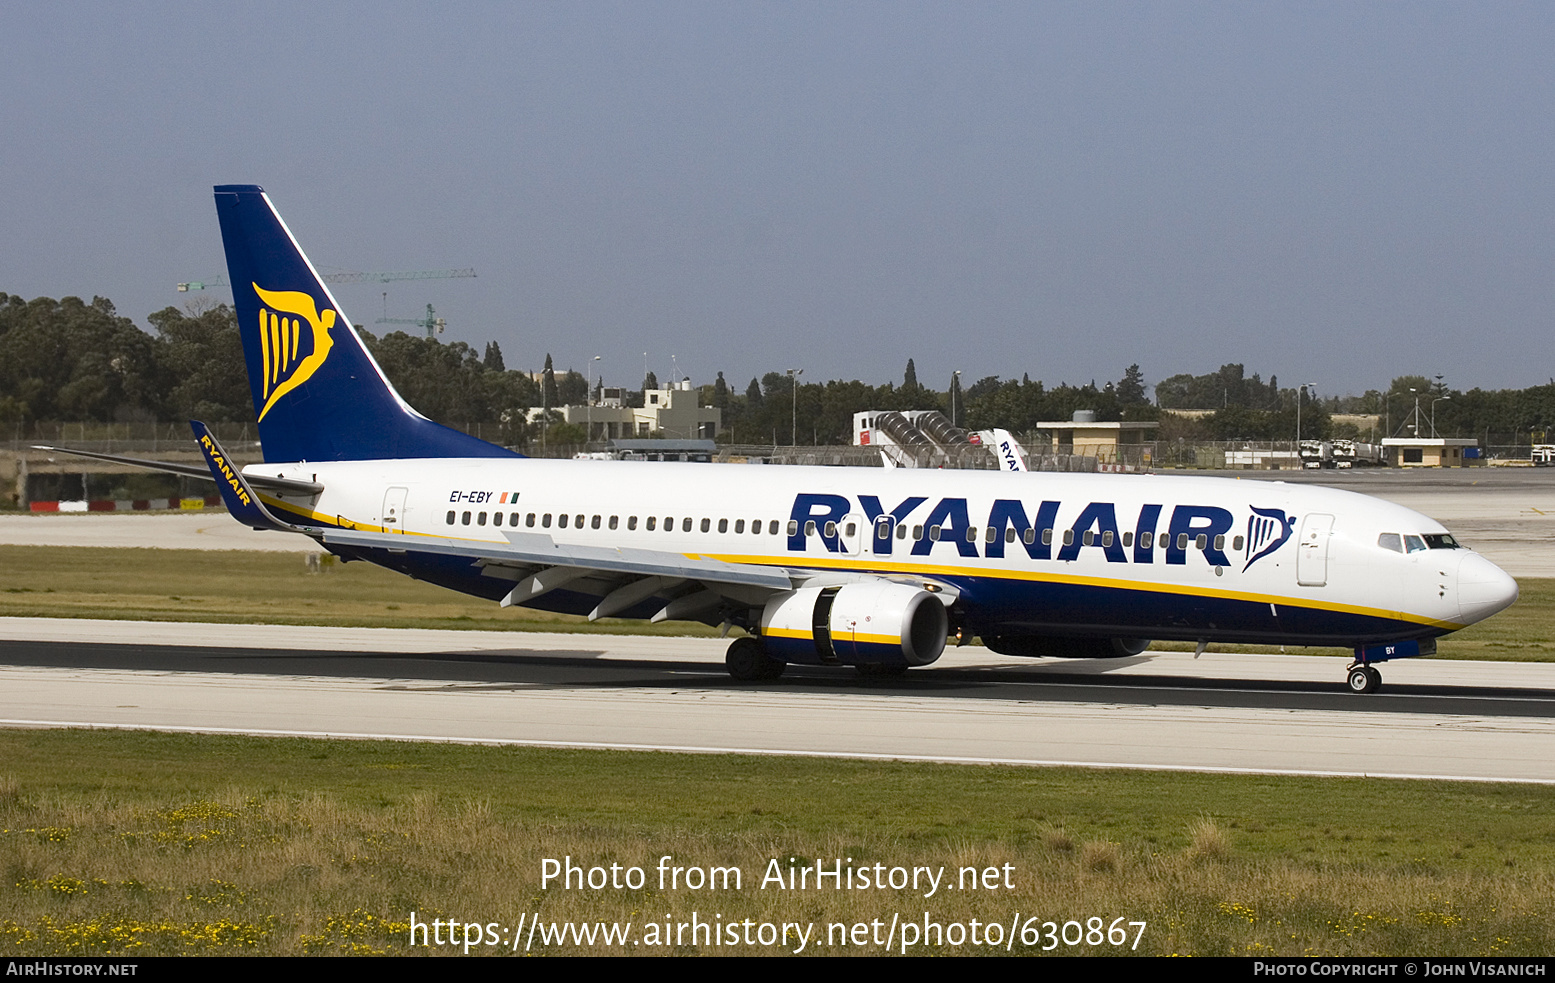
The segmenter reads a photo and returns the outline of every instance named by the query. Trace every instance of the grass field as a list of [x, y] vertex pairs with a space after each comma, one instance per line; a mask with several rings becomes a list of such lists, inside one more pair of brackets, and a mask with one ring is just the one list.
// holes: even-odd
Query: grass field
[[[0, 546], [0, 616], [72, 617], [141, 620], [509, 630], [592, 631], [715, 636], [716, 630], [689, 621], [660, 624], [612, 619], [591, 623], [580, 617], [500, 606], [421, 582], [364, 562], [328, 565], [323, 573], [309, 574], [300, 555], [280, 553]], [[1555, 659], [1555, 580], [1524, 579], [1520, 601], [1504, 613], [1439, 641], [1439, 658], [1545, 661]], [[1238, 651], [1276, 651], [1272, 646], [1237, 646]], [[1315, 653], [1338, 653], [1339, 649], [1311, 649]], [[1193, 648], [1186, 643], [1159, 648]]]
[[[410, 953], [409, 916], [514, 927], [524, 920], [633, 923], [640, 943], [647, 925], [690, 920], [812, 923], [823, 939], [829, 926], [905, 920], [985, 924], [984, 944], [924, 946], [919, 953], [989, 953], [986, 924], [1026, 926], [1036, 936], [1012, 940], [1012, 952], [1226, 955], [1541, 954], [1555, 951], [1555, 791], [1547, 787], [1038, 769], [64, 731], [0, 731], [0, 951], [15, 954]], [[999, 869], [997, 884], [978, 890], [786, 890], [758, 887], [770, 861], [812, 863], [818, 857], [889, 866]], [[542, 889], [542, 862], [567, 856], [581, 867], [639, 866], [647, 875], [642, 889]], [[678, 866], [737, 866], [744, 876], [739, 890], [660, 889], [654, 871], [665, 854]], [[667, 939], [625, 950], [570, 941], [532, 947], [538, 952], [773, 953], [795, 949]], [[1063, 922], [1074, 939], [1091, 918], [1146, 922], [1137, 946], [1062, 942]], [[836, 931], [811, 954], [880, 954], [884, 945], [843, 945]], [[507, 943], [471, 952], [506, 953]]]
[[652, 625], [610, 618], [591, 624], [581, 617], [507, 607], [428, 584], [365, 562], [327, 563], [320, 574], [307, 571], [302, 554], [227, 551], [0, 546], [0, 616], [27, 616], [371, 627], [624, 632], [670, 635], [715, 635], [717, 631], [693, 622]]

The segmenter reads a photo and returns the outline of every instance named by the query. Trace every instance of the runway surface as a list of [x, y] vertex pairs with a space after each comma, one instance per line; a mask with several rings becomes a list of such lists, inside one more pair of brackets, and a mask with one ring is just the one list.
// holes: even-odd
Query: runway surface
[[714, 640], [598, 635], [310, 628], [0, 618], [0, 726], [99, 726], [162, 730], [1050, 765], [1555, 782], [1555, 665], [1416, 660], [1386, 665], [1384, 691], [1367, 697], [1343, 691], [1343, 658], [1163, 653], [1121, 660], [1015, 660], [975, 647], [952, 650], [937, 664], [893, 680], [865, 680], [846, 670], [794, 669], [777, 684], [736, 684], [722, 670], [723, 643]]

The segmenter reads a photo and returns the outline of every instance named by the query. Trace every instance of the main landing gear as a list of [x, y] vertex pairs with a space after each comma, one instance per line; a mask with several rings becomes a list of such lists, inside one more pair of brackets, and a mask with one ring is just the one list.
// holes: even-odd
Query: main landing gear
[[780, 677], [786, 668], [786, 663], [768, 655], [759, 639], [747, 636], [734, 639], [726, 652], [726, 666], [732, 678], [742, 682], [774, 680]]
[[1369, 694], [1378, 690], [1382, 683], [1381, 673], [1374, 666], [1359, 664], [1350, 666], [1347, 679], [1347, 684], [1350, 691], [1357, 694]]

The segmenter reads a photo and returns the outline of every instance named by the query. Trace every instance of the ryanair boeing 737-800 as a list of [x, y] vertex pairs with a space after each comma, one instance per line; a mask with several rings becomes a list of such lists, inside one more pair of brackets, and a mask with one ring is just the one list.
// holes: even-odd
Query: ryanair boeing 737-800
[[1100, 657], [1141, 653], [1151, 639], [1353, 647], [1348, 687], [1370, 693], [1381, 683], [1375, 662], [1434, 652], [1436, 638], [1502, 611], [1518, 597], [1514, 580], [1422, 514], [1380, 500], [1327, 488], [1209, 478], [860, 468], [769, 467], [533, 460], [431, 422], [396, 394], [260, 186], [230, 185], [214, 189], [265, 463], [238, 471], [203, 424], [192, 426], [229, 511], [248, 526], [306, 534], [346, 560], [361, 559], [492, 601], [588, 616], [698, 621], [744, 631], [727, 650], [729, 672], [742, 681], [776, 677], [788, 663], [852, 666], [865, 673], [891, 673], [936, 662], [948, 642], [980, 637], [991, 650], [1008, 655]]

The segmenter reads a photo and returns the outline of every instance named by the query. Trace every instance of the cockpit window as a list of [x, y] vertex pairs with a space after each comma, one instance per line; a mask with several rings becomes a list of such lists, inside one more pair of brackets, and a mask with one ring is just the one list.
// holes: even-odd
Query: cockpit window
[[1429, 549], [1455, 549], [1462, 548], [1455, 540], [1453, 536], [1449, 534], [1427, 534], [1423, 537]]
[[1406, 552], [1424, 551], [1427, 548], [1421, 536], [1405, 534], [1405, 540]]
[[1396, 533], [1381, 533], [1378, 538], [1378, 545], [1383, 548], [1399, 553], [1403, 553], [1402, 537]]

